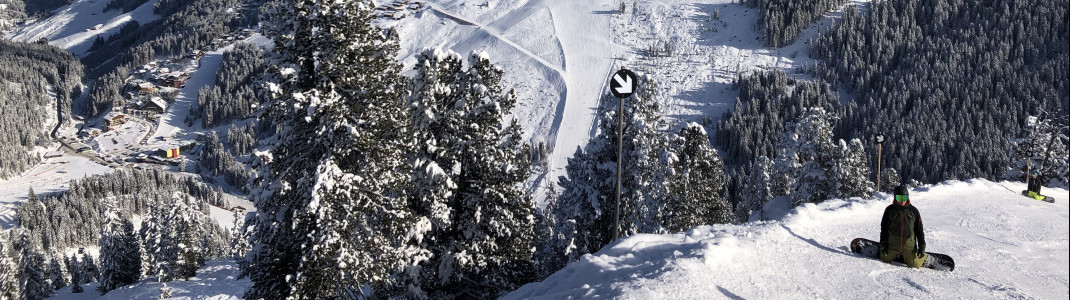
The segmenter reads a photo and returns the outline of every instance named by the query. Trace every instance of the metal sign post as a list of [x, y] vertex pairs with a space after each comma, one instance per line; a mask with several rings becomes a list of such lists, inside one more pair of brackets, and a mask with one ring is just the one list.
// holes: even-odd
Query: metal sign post
[[877, 142], [878, 146], [877, 174], [876, 183], [876, 192], [880, 192], [880, 186], [882, 178], [881, 175], [881, 165], [882, 145], [885, 139], [883, 133], [878, 133], [875, 137], [875, 141]]
[[619, 99], [618, 130], [618, 150], [617, 169], [616, 192], [616, 212], [614, 217], [613, 240], [617, 240], [620, 235], [619, 215], [620, 213], [622, 167], [623, 131], [623, 119], [624, 109], [623, 104], [624, 100], [633, 94], [638, 84], [637, 76], [629, 70], [623, 68], [615, 73], [610, 81], [610, 91], [615, 97]]

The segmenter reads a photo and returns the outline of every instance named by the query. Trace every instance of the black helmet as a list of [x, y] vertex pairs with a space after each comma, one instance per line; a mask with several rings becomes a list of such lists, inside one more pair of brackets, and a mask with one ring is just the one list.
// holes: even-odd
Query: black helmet
[[909, 195], [909, 193], [908, 189], [905, 185], [901, 185], [897, 187], [896, 187], [894, 191], [894, 195]]

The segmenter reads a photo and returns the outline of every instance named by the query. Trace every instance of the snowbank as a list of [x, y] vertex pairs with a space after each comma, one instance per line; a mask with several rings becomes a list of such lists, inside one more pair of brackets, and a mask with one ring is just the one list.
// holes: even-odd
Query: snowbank
[[973, 180], [965, 182], [954, 181], [912, 190], [912, 201], [919, 209], [925, 223], [927, 251], [948, 254], [956, 259], [957, 267], [954, 272], [912, 269], [854, 255], [848, 248], [850, 240], [857, 237], [879, 239], [879, 219], [889, 202], [885, 194], [879, 199], [832, 200], [798, 207], [779, 220], [752, 222], [740, 225], [701, 226], [683, 233], [660, 235], [637, 235], [623, 239], [593, 255], [587, 255], [541, 282], [526, 285], [504, 298], [512, 299], [621, 298], [646, 299], [697, 299], [720, 298], [792, 299], [831, 298], [856, 299], [896, 298], [971, 298], [1061, 299], [1066, 297], [1070, 271], [1068, 191], [1064, 189], [1045, 189], [1045, 193], [1058, 199], [1052, 204], [1028, 199], [1019, 194], [1025, 187], [1023, 183]]

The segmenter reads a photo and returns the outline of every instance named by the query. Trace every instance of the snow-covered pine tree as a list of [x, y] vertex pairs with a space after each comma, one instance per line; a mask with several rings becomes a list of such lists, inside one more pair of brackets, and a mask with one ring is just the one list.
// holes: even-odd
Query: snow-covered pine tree
[[44, 273], [44, 260], [43, 256], [27, 230], [21, 229], [13, 246], [19, 253], [18, 274], [17, 272], [18, 283], [19, 299], [27, 299], [34, 300], [47, 298], [53, 295], [53, 290]]
[[[560, 178], [560, 185], [563, 189], [555, 213], [557, 224], [555, 226], [561, 240], [551, 243], [557, 247], [554, 251], [567, 257], [569, 261], [575, 261], [583, 254], [595, 252], [613, 240], [614, 217], [617, 206], [615, 195], [616, 183], [618, 119], [618, 100], [607, 97], [602, 103], [598, 134], [591, 139], [585, 149], [578, 149], [566, 167], [567, 177]], [[635, 94], [624, 102], [624, 124], [623, 163], [623, 177], [621, 181], [620, 234], [625, 236], [643, 232], [658, 232], [662, 230], [660, 213], [665, 194], [665, 182], [671, 172], [670, 163], [671, 153], [668, 149], [669, 136], [659, 131], [665, 127], [658, 111], [656, 82], [644, 76]]]
[[534, 275], [531, 255], [534, 205], [520, 186], [530, 169], [529, 147], [521, 141], [522, 131], [515, 120], [503, 128], [500, 122], [516, 103], [515, 95], [501, 86], [502, 70], [492, 64], [485, 54], [472, 53], [467, 70], [463, 68], [459, 55], [450, 51], [427, 50], [418, 57], [413, 87], [414, 93], [410, 103], [412, 124], [416, 140], [413, 162], [413, 191], [410, 196], [414, 211], [431, 222], [431, 232], [420, 244], [422, 252], [416, 253], [417, 267], [407, 269], [398, 286], [384, 293], [415, 298], [493, 297], [531, 281]]
[[241, 213], [237, 209], [233, 214], [234, 220], [231, 233], [232, 239], [230, 243], [230, 257], [236, 260], [241, 260], [248, 252], [251, 247], [248, 240], [250, 234], [249, 229], [246, 223], [247, 218], [247, 214]]
[[[143, 218], [140, 230], [138, 236], [140, 241], [142, 256], [142, 264], [143, 276], [157, 276], [159, 269], [157, 258], [160, 251], [162, 249], [161, 242], [165, 241], [164, 230], [163, 215], [161, 205], [151, 205], [147, 215]], [[160, 203], [158, 199], [156, 203]]]
[[439, 268], [431, 266], [441, 265], [443, 256], [452, 241], [445, 236], [452, 230], [453, 216], [451, 204], [456, 197], [456, 180], [460, 164], [457, 150], [465, 144], [458, 137], [459, 131], [463, 129], [464, 116], [463, 61], [459, 54], [448, 50], [428, 49], [418, 55], [411, 87], [413, 92], [408, 100], [410, 124], [414, 141], [410, 159], [412, 169], [409, 205], [413, 213], [427, 220], [430, 226], [427, 235], [419, 244], [419, 249], [409, 255], [412, 266], [400, 275], [396, 286], [376, 292], [388, 295], [395, 295], [416, 298], [431, 297], [427, 294], [441, 288], [443, 281], [437, 276]]
[[264, 27], [274, 40], [283, 59], [279, 75], [287, 79], [268, 117], [281, 126], [276, 147], [261, 154], [260, 186], [253, 192], [258, 218], [251, 239], [253, 247], [246, 259], [244, 272], [253, 282], [245, 298], [292, 298], [303, 299], [350, 298], [361, 293], [364, 286], [386, 284], [405, 262], [406, 244], [425, 228], [408, 209], [406, 193], [410, 174], [405, 158], [410, 137], [402, 92], [406, 88], [396, 58], [398, 43], [395, 37], [371, 25], [373, 3], [369, 1], [293, 0], [274, 6]]
[[903, 183], [898, 173], [895, 169], [891, 168], [884, 168], [880, 175], [881, 185], [881, 192], [891, 193], [898, 186]]
[[492, 64], [485, 53], [472, 53], [465, 83], [465, 104], [468, 109], [465, 116], [467, 130], [461, 132], [460, 140], [465, 143], [458, 153], [461, 160], [460, 171], [457, 177], [457, 201], [452, 203], [453, 227], [451, 231], [454, 253], [443, 253], [457, 267], [446, 289], [451, 296], [482, 298], [496, 297], [532, 280], [535, 274], [532, 262], [534, 211], [535, 205], [522, 186], [531, 168], [528, 156], [531, 147], [522, 141], [522, 131], [516, 119], [503, 127], [501, 122], [516, 104], [516, 97], [511, 89], [507, 90], [501, 85], [502, 69]]
[[774, 198], [773, 177], [773, 161], [764, 155], [758, 157], [752, 164], [749, 169], [749, 173], [746, 178], [742, 183], [740, 201], [736, 207], [736, 216], [740, 222], [746, 222], [750, 220], [751, 216], [754, 212], [758, 212], [758, 219], [764, 219], [764, 205]]
[[17, 299], [19, 292], [19, 286], [18, 269], [14, 262], [12, 248], [8, 243], [4, 233], [0, 233], [0, 299], [5, 300], [12, 300]]
[[71, 289], [72, 293], [81, 293], [85, 291], [81, 286], [84, 281], [82, 262], [79, 260], [77, 254], [70, 256], [70, 259], [66, 259], [70, 262], [68, 268], [70, 272], [71, 280], [70, 284], [72, 287]]
[[534, 255], [534, 263], [536, 267], [536, 276], [535, 281], [540, 281], [551, 275], [562, 268], [567, 264], [567, 257], [557, 253], [555, 249], [565, 249], [565, 246], [555, 245], [556, 242], [560, 242], [562, 238], [558, 236], [555, 215], [559, 192], [556, 183], [549, 183], [546, 190], [545, 206], [535, 214], [535, 218], [534, 237], [536, 249]]
[[841, 159], [837, 162], [833, 171], [836, 187], [837, 185], [835, 197], [845, 198], [856, 197], [870, 197], [874, 191], [874, 184], [869, 178], [869, 169], [863, 144], [859, 139], [852, 139], [849, 146], [842, 138], [839, 142], [839, 147], [842, 154]]
[[79, 249], [79, 253], [82, 254], [81, 263], [81, 277], [82, 283], [86, 283], [90, 282], [97, 281], [99, 276], [99, 269], [95, 261], [92, 257], [88, 251], [84, 251], [84, 249]]
[[53, 290], [57, 290], [64, 287], [68, 285], [64, 268], [63, 264], [53, 255], [50, 260], [47, 273]]
[[675, 146], [676, 158], [673, 162], [673, 173], [668, 182], [668, 191], [665, 216], [665, 227], [670, 232], [680, 232], [696, 226], [732, 222], [732, 212], [730, 206], [722, 195], [725, 179], [722, 162], [710, 144], [706, 131], [701, 125], [692, 122], [685, 125], [681, 130]]
[[141, 260], [140, 251], [133, 228], [133, 224], [127, 220], [121, 219], [115, 206], [114, 199], [105, 199], [102, 217], [100, 247], [100, 284], [97, 289], [102, 295], [119, 287], [134, 283], [140, 278], [141, 266]]
[[[1010, 160], [1004, 173], [1004, 179], [1025, 181], [1027, 167], [1032, 171], [1038, 171], [1041, 178], [1065, 183], [1067, 174], [1070, 169], [1067, 158], [1070, 154], [1066, 145], [1068, 138], [1057, 122], [1049, 118], [1031, 116], [1026, 119], [1026, 123], [1020, 136], [1010, 140], [1009, 156]], [[1049, 156], [1046, 166], [1043, 161]]]
[[793, 205], [818, 202], [826, 199], [836, 191], [835, 179], [832, 171], [842, 155], [832, 140], [832, 127], [831, 122], [835, 119], [834, 115], [821, 108], [805, 108], [798, 122], [787, 128], [789, 128], [780, 142], [786, 154], [793, 155], [799, 164], [798, 173], [795, 173], [795, 179], [791, 187], [791, 196]]

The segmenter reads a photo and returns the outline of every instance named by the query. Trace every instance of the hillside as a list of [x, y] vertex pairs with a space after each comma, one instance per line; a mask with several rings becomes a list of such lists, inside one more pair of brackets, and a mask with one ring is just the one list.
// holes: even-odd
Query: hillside
[[[1055, 299], [1066, 296], [1070, 267], [1070, 223], [1066, 189], [1048, 189], [1046, 193], [1058, 199], [1054, 205], [1021, 197], [1016, 191], [1025, 187], [1020, 183], [975, 180], [964, 182], [954, 181], [912, 190], [912, 202], [921, 212], [925, 221], [928, 251], [948, 254], [956, 259], [957, 269], [951, 273], [925, 269], [917, 270], [860, 257], [850, 252], [848, 244], [854, 237], [877, 238], [880, 217], [888, 203], [884, 198], [835, 200], [794, 209], [773, 220], [757, 221], [736, 225], [700, 226], [682, 233], [658, 235], [642, 234], [623, 239], [592, 255], [587, 255], [543, 281], [529, 284], [502, 298], [510, 299], [624, 298], [633, 299], [703, 299], [838, 298], [859, 299], [890, 298], [971, 298]], [[237, 281], [233, 261], [216, 261], [207, 264], [192, 281], [168, 283], [176, 297], [208, 297], [212, 299], [239, 299], [249, 281]], [[161, 285], [150, 278], [134, 285], [117, 290], [100, 299], [157, 299]], [[72, 295], [68, 288], [59, 291], [55, 299], [97, 299], [93, 293]]]
[[890, 201], [886, 194], [870, 199], [829, 200], [817, 205], [808, 204], [789, 211], [780, 218], [734, 225], [700, 226], [682, 233], [661, 235], [641, 234], [623, 239], [592, 255], [586, 255], [543, 281], [526, 285], [504, 298], [511, 299], [619, 298], [638, 299], [799, 299], [803, 298], [864, 299], [898, 298], [1053, 299], [1065, 297], [1070, 278], [1070, 221], [1067, 189], [1045, 189], [1045, 193], [1057, 199], [1054, 205], [1021, 197], [1022, 183], [974, 180], [965, 182], [955, 181], [912, 189], [911, 199], [924, 218], [928, 251], [947, 254], [956, 259], [956, 270], [950, 273], [925, 269], [916, 270], [854, 255], [847, 246], [854, 237], [878, 239], [880, 218]]

